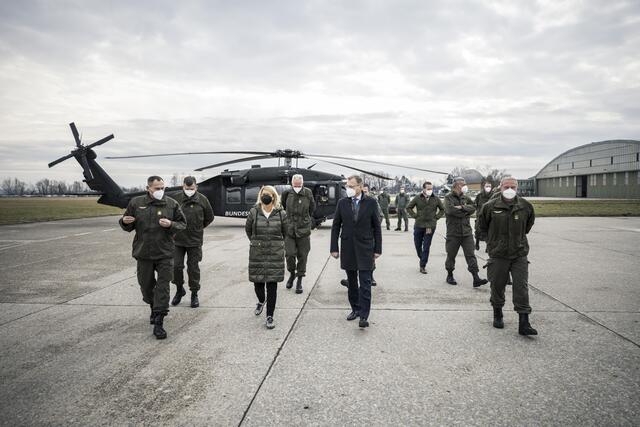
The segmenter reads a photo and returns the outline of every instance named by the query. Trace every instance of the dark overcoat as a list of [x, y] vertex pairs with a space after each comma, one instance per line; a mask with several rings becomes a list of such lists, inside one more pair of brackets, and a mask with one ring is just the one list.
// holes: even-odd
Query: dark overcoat
[[[333, 221], [331, 237], [331, 252], [340, 252], [341, 268], [345, 270], [374, 270], [374, 254], [382, 254], [382, 232], [377, 200], [371, 197], [363, 195], [358, 208], [356, 218], [352, 207], [353, 203], [352, 198], [342, 198], [338, 203]], [[340, 251], [338, 244], [340, 240]]]

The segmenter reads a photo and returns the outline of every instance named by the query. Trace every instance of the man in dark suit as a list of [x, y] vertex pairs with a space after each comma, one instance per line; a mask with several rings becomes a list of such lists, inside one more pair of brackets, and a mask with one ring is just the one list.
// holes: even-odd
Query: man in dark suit
[[[371, 292], [372, 272], [375, 260], [382, 255], [382, 237], [378, 203], [374, 198], [364, 195], [362, 191], [363, 182], [361, 176], [350, 176], [346, 182], [347, 197], [339, 200], [333, 222], [331, 240], [331, 254], [335, 259], [340, 258], [342, 269], [346, 270], [349, 283], [348, 290], [349, 300], [352, 310], [346, 319], [350, 321], [360, 317], [359, 327], [364, 328], [369, 326], [368, 320], [371, 303]], [[339, 237], [341, 242], [339, 250], [338, 244]]]

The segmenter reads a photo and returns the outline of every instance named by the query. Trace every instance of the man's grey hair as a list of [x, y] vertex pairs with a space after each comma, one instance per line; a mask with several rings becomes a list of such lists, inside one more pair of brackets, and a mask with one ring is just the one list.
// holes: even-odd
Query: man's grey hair
[[507, 181], [515, 181], [517, 185], [517, 180], [514, 176], [508, 175], [503, 177], [502, 177], [500, 182], [500, 186], [501, 186]]
[[361, 176], [357, 175], [352, 175], [347, 178], [347, 180], [349, 180], [354, 179], [358, 185], [362, 185], [363, 184], [363, 180]]
[[462, 184], [466, 182], [464, 178], [459, 176], [453, 179], [453, 185], [455, 186], [459, 184]]
[[296, 175], [293, 175], [291, 180], [292, 182], [296, 180], [304, 181], [303, 175], [299, 174], [294, 174]]

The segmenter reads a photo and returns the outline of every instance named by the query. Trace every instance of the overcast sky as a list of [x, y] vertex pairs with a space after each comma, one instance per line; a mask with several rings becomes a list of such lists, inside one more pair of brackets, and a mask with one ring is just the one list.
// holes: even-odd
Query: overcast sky
[[[562, 151], [585, 143], [610, 139], [640, 139], [640, 1], [626, 1], [299, 1], [76, 1], [15, 1], [0, 1], [0, 177], [15, 176], [33, 182], [42, 177], [71, 180], [81, 178], [80, 166], [73, 159], [48, 170], [47, 163], [69, 152], [74, 142], [67, 123], [75, 121], [87, 144], [113, 132], [117, 138], [98, 149], [98, 156], [229, 149], [254, 150], [297, 149], [303, 152], [352, 156], [447, 171], [456, 166], [492, 165], [522, 177], [531, 176]], [[101, 159], [102, 166], [122, 185], [141, 185], [149, 174], [169, 175], [231, 158], [227, 155], [129, 161]], [[436, 180], [438, 176], [387, 168], [392, 175], [404, 173]], [[321, 169], [345, 174], [350, 171], [324, 165]], [[377, 171], [381, 167], [357, 164]]]

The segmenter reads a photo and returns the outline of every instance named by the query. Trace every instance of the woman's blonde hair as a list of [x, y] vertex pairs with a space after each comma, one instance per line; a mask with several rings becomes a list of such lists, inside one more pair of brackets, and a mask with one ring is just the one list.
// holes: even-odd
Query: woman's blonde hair
[[258, 195], [258, 197], [256, 205], [257, 206], [261, 207], [262, 203], [261, 199], [264, 192], [269, 192], [273, 199], [273, 204], [274, 208], [281, 208], [281, 205], [280, 196], [277, 191], [276, 188], [270, 185], [266, 185], [261, 188], [261, 189]]

